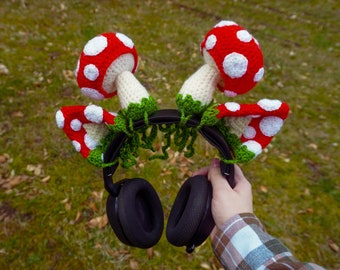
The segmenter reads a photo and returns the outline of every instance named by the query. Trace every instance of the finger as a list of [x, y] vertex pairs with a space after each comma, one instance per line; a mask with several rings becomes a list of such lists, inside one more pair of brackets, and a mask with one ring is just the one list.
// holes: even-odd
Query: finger
[[235, 181], [235, 185], [234, 190], [237, 191], [242, 191], [247, 189], [251, 189], [251, 185], [249, 181], [246, 178], [243, 173], [243, 172], [239, 166], [235, 165], [234, 164], [235, 168], [235, 176], [234, 174]]
[[193, 171], [193, 175], [191, 176], [202, 175], [207, 175], [209, 170], [209, 166], [208, 166], [201, 168], [194, 172]]

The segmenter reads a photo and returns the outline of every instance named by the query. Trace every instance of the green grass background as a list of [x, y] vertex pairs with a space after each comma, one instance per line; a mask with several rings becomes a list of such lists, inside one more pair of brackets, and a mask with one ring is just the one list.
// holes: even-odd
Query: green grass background
[[[68, 75], [75, 69], [78, 57], [85, 43], [99, 33], [110, 31], [125, 33], [134, 41], [141, 59], [136, 76], [156, 99], [161, 108], [175, 108], [175, 96], [185, 79], [204, 63], [199, 51], [199, 45], [206, 32], [221, 19], [233, 20], [248, 29], [260, 42], [265, 58], [265, 77], [252, 92], [229, 100], [220, 93], [215, 95], [217, 101], [255, 102], [262, 98], [282, 99], [290, 104], [291, 113], [283, 128], [265, 153], [242, 167], [253, 186], [255, 212], [261, 219], [271, 234], [281, 239], [300, 260], [317, 262], [328, 269], [339, 269], [340, 255], [335, 250], [340, 244], [339, 193], [339, 120], [340, 116], [339, 93], [339, 16], [340, 4], [336, 1], [240, 1], [203, 0], [193, 1], [131, 1], [86, 0], [58, 1], [2, 0], [0, 4], [0, 63], [8, 68], [9, 74], [0, 74], [0, 155], [7, 154], [11, 159], [1, 166], [2, 181], [11, 177], [28, 175], [27, 180], [11, 189], [0, 188], [0, 269], [216, 269], [220, 267], [213, 255], [208, 241], [192, 255], [187, 255], [183, 249], [170, 246], [164, 238], [149, 252], [124, 246], [116, 238], [108, 225], [103, 228], [89, 228], [88, 221], [105, 213], [106, 191], [99, 201], [92, 192], [103, 192], [101, 170], [90, 165], [76, 152], [64, 134], [55, 125], [54, 114], [61, 106], [93, 103], [112, 111], [119, 110], [118, 98], [97, 102], [82, 96], [73, 78]], [[190, 172], [208, 164], [215, 152], [201, 141], [191, 162], [180, 158], [171, 162], [158, 161], [148, 162], [143, 156], [138, 167], [126, 171], [120, 168], [117, 179], [138, 174], [149, 180], [159, 193], [167, 216], [180, 183]], [[41, 166], [41, 172], [34, 175], [26, 165]]]

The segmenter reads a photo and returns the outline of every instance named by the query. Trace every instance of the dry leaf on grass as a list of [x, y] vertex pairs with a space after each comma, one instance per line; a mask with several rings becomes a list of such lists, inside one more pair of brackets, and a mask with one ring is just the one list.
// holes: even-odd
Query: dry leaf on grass
[[101, 191], [95, 191], [91, 192], [91, 196], [94, 200], [98, 202], [102, 201], [104, 190], [99, 190]]
[[108, 252], [113, 258], [120, 257], [121, 257], [123, 254], [124, 258], [129, 258], [131, 255], [129, 251], [125, 249], [122, 249], [118, 250], [108, 250]]
[[103, 214], [105, 215], [101, 216], [91, 219], [87, 224], [89, 228], [102, 228], [106, 226], [108, 222], [108, 219], [106, 214]]
[[71, 81], [71, 80], [75, 79], [74, 71], [72, 70], [63, 70], [62, 72], [64, 77], [67, 81]]
[[133, 260], [130, 260], [130, 268], [134, 270], [138, 270], [139, 269], [139, 265], [137, 261]]
[[47, 183], [49, 181], [51, 177], [49, 176], [47, 176], [42, 179], [41, 180], [42, 183]]
[[10, 160], [10, 156], [7, 154], [1, 154], [0, 157], [0, 164], [6, 163], [6, 162]]
[[9, 70], [8, 69], [4, 64], [0, 64], [0, 75], [8, 75], [9, 74]]
[[298, 214], [313, 214], [314, 213], [314, 209], [312, 208], [306, 208], [308, 209], [300, 210], [299, 209]]
[[70, 211], [72, 207], [71, 203], [70, 202], [66, 202], [68, 203], [65, 203], [65, 209], [66, 211]]
[[79, 223], [82, 219], [82, 214], [80, 210], [78, 210], [76, 215], [75, 222], [75, 223]]
[[13, 117], [20, 118], [24, 117], [24, 114], [20, 111], [16, 111], [12, 113], [11, 116]]
[[212, 269], [209, 264], [210, 263], [204, 262], [203, 262], [200, 264], [201, 268], [211, 270]]
[[308, 145], [308, 147], [314, 149], [312, 150], [317, 150], [318, 149], [318, 145], [317, 145], [313, 143], [312, 143]]
[[35, 176], [39, 176], [43, 175], [43, 168], [42, 164], [35, 165], [31, 164], [29, 164], [26, 166], [26, 170], [29, 172], [32, 172]]
[[95, 212], [98, 212], [98, 209], [96, 205], [92, 202], [90, 202], [89, 205], [88, 205], [91, 210]]
[[66, 198], [63, 200], [59, 202], [65, 205], [65, 209], [66, 211], [70, 211], [72, 207], [71, 204], [70, 200], [68, 199], [70, 198]]
[[16, 186], [30, 179], [30, 177], [26, 175], [17, 175], [19, 176], [15, 176], [3, 179], [0, 179], [0, 187], [7, 190], [11, 189]]
[[330, 239], [328, 242], [328, 246], [329, 246], [331, 250], [337, 253], [340, 253], [340, 248], [334, 241]]
[[261, 192], [266, 193], [268, 192], [268, 190], [266, 186], [262, 185], [260, 187]]
[[147, 251], [148, 258], [151, 259], [153, 258], [153, 248], [151, 247], [152, 248], [148, 248]]

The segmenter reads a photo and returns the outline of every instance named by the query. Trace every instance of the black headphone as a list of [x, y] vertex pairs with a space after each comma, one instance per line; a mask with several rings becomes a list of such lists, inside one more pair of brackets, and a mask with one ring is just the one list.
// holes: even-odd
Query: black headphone
[[[160, 200], [155, 190], [147, 180], [140, 178], [124, 179], [114, 183], [112, 177], [118, 166], [118, 161], [112, 166], [104, 167], [103, 171], [104, 185], [109, 194], [106, 205], [106, 210], [109, 222], [114, 232], [120, 241], [128, 245], [140, 248], [148, 248], [154, 246], [161, 237], [164, 225], [164, 215]], [[206, 176], [199, 175], [187, 179], [181, 187], [170, 212], [166, 229], [166, 236], [168, 241], [175, 246], [185, 246], [188, 253], [193, 252], [194, 248], [202, 244], [209, 235], [215, 224], [211, 212], [212, 187]], [[203, 126], [197, 129], [201, 135], [212, 145], [218, 149], [222, 157], [226, 160], [232, 160], [233, 158], [231, 150], [219, 130], [212, 126]], [[170, 109], [166, 110], [159, 110], [148, 117], [148, 125], [176, 124], [181, 122], [181, 113], [176, 110]], [[120, 131], [111, 142], [104, 155], [104, 163], [112, 163], [117, 159], [121, 148], [129, 136]], [[221, 162], [221, 173], [225, 176], [232, 188], [234, 187], [234, 165]], [[199, 117], [192, 117], [184, 124], [189, 127], [198, 127], [200, 123]], [[145, 119], [133, 122], [133, 130], [138, 129], [146, 126]]]

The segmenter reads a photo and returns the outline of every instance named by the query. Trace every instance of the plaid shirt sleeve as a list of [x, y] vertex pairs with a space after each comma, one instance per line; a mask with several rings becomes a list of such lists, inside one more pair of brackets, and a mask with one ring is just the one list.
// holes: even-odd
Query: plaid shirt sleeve
[[325, 269], [317, 265], [310, 263], [303, 263], [298, 261], [292, 254], [280, 241], [266, 233], [261, 221], [253, 214], [247, 213], [237, 215], [230, 219], [219, 229], [218, 229], [212, 240], [213, 251], [225, 269], [233, 270], [234, 269], [251, 270], [256, 269], [260, 270], [265, 269], [288, 270], [314, 270]]

